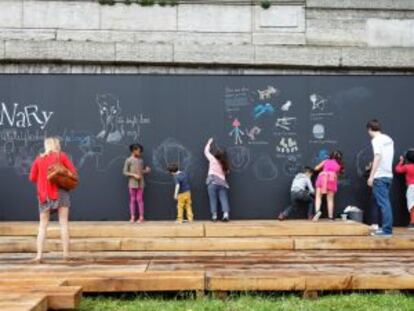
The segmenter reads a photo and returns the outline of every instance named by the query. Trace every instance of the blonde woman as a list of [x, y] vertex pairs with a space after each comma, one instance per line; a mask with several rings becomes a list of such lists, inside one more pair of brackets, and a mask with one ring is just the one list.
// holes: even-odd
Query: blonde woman
[[45, 152], [37, 157], [32, 165], [29, 178], [31, 182], [35, 183], [37, 187], [37, 195], [39, 203], [39, 208], [40, 220], [37, 241], [37, 255], [33, 261], [41, 264], [46, 236], [50, 213], [58, 212], [63, 250], [63, 258], [66, 260], [69, 256], [69, 234], [68, 223], [70, 203], [70, 197], [68, 192], [58, 187], [47, 179], [48, 168], [53, 165], [59, 162], [71, 171], [72, 173], [77, 174], [76, 169], [66, 154], [61, 151], [60, 142], [58, 138], [52, 137], [44, 139], [44, 146]]

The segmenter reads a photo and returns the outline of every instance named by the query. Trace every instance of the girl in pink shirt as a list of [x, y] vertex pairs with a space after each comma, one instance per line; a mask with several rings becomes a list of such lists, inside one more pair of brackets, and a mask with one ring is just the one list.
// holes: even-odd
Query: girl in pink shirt
[[217, 221], [217, 210], [218, 200], [220, 203], [223, 214], [222, 220], [226, 222], [229, 221], [229, 213], [230, 209], [228, 197], [228, 192], [229, 186], [226, 180], [226, 176], [229, 172], [229, 166], [226, 152], [221, 150], [217, 150], [212, 154], [211, 149], [214, 140], [210, 138], [205, 146], [204, 153], [209, 163], [208, 176], [206, 181], [208, 192], [210, 204], [210, 208], [213, 222]]
[[328, 216], [330, 220], [334, 220], [334, 198], [337, 191], [338, 178], [338, 174], [342, 173], [343, 171], [342, 153], [339, 151], [333, 151], [328, 159], [323, 161], [318, 165], [316, 166], [315, 171], [321, 171], [318, 176], [316, 183], [316, 190], [315, 205], [316, 213], [312, 221], [318, 221], [322, 214], [321, 211], [322, 196], [326, 195], [327, 199], [328, 211]]

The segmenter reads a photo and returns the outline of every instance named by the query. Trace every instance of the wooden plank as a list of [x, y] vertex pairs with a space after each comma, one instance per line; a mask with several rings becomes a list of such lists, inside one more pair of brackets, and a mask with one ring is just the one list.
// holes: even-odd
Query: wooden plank
[[69, 285], [74, 285], [81, 286], [84, 292], [128, 292], [151, 291], [175, 291], [198, 290], [204, 290], [205, 286], [205, 279], [203, 271], [175, 271], [161, 272], [148, 272], [131, 274], [130, 276], [126, 275], [122, 277], [112, 275], [108, 275], [100, 277], [80, 276], [72, 276], [66, 279]]
[[20, 293], [0, 292], [0, 310], [9, 311], [47, 311], [48, 309], [47, 299], [45, 295], [41, 294]]
[[410, 289], [414, 289], [414, 275], [410, 274], [383, 275], [363, 274], [355, 274], [353, 278], [353, 289]]
[[278, 291], [276, 290], [285, 291], [290, 291], [305, 290], [305, 277], [300, 273], [284, 274], [283, 272], [277, 273], [270, 271], [247, 273], [243, 271], [235, 271], [233, 272], [207, 272], [206, 277], [206, 290], [213, 291]]
[[[177, 224], [171, 221], [160, 221], [146, 222], [142, 224], [131, 224], [128, 222], [70, 222], [71, 237], [76, 238], [119, 238], [180, 237], [259, 237], [282, 236], [318, 236], [369, 235], [369, 227], [362, 224], [350, 221], [346, 222], [340, 221], [333, 222], [323, 221], [316, 223], [304, 220], [292, 220], [281, 222], [274, 220], [250, 220], [248, 221], [233, 221], [229, 223], [193, 222], [194, 223]], [[38, 223], [36, 222], [2, 222], [0, 225], [0, 236], [36, 236]], [[56, 222], [52, 222], [48, 228], [48, 238], [60, 238], [59, 226]]]
[[24, 286], [28, 284], [35, 284], [38, 286], [42, 286], [46, 285], [53, 286], [63, 286], [67, 285], [66, 281], [65, 280], [53, 279], [47, 279], [37, 278], [27, 277], [29, 278], [21, 279], [7, 279], [1, 278], [0, 281], [0, 288], [7, 286], [11, 287], [20, 286]]
[[[180, 224], [170, 221], [145, 222], [141, 224], [136, 223], [132, 224], [128, 222], [113, 221], [109, 222], [70, 222], [70, 233], [72, 238], [104, 238], [147, 237], [200, 237], [204, 236], [204, 224], [201, 222], [197, 222]], [[4, 222], [0, 224], [0, 236], [37, 236], [38, 223], [34, 222]], [[48, 228], [48, 238], [60, 238], [60, 229], [58, 223], [52, 221]]]
[[79, 305], [82, 294], [82, 288], [78, 286], [65, 286], [43, 285], [39, 285], [35, 284], [33, 285], [27, 284], [25, 285], [0, 286], [0, 297], [4, 293], [9, 293], [9, 292], [25, 294], [36, 294], [45, 295], [47, 298], [47, 302], [48, 308], [55, 309], [76, 309]]
[[391, 238], [363, 237], [312, 237], [294, 238], [294, 246], [296, 250], [315, 250], [319, 249], [340, 250], [361, 249], [382, 250], [410, 250], [414, 249], [414, 237], [395, 236]]
[[238, 250], [248, 249], [251, 250], [264, 250], [281, 249], [288, 250], [293, 249], [293, 241], [289, 238], [176, 238], [172, 239], [166, 238], [158, 239], [123, 239], [121, 249], [124, 251], [176, 251], [201, 251], [206, 250], [215, 251]]
[[365, 236], [369, 234], [369, 227], [365, 225], [351, 221], [347, 222], [340, 221], [332, 222], [328, 222], [322, 221], [317, 223], [301, 220], [291, 220], [287, 221], [240, 221], [232, 222], [231, 225], [220, 223], [206, 223], [205, 226], [206, 237], [258, 237], [281, 236]]

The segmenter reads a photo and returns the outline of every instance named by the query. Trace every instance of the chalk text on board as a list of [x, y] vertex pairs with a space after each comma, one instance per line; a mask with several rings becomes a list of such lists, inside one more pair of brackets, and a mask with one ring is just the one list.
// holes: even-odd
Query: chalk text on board
[[43, 130], [45, 129], [52, 116], [55, 113], [51, 111], [40, 110], [38, 106], [36, 105], [19, 106], [19, 103], [14, 103], [12, 108], [9, 109], [5, 102], [1, 103], [0, 120], [0, 126], [9, 125], [10, 127], [23, 128], [30, 128], [37, 125]]

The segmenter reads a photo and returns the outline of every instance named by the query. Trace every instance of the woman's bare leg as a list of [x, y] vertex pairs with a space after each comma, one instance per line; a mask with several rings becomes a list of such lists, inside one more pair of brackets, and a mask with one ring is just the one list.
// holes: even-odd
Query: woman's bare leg
[[334, 195], [336, 195], [332, 192], [328, 192], [327, 197], [328, 215], [331, 220], [334, 216]]
[[37, 254], [34, 260], [37, 261], [41, 261], [43, 256], [45, 240], [46, 240], [47, 229], [49, 221], [49, 217], [50, 213], [48, 209], [45, 211], [41, 212], [39, 216], [39, 224], [37, 240]]
[[58, 211], [59, 217], [59, 221], [61, 233], [62, 246], [63, 252], [63, 258], [65, 259], [69, 258], [70, 247], [69, 226], [68, 222], [69, 218], [69, 208], [67, 207], [59, 207]]
[[322, 194], [319, 188], [316, 189], [315, 200], [315, 213], [319, 212], [321, 210], [322, 198]]

